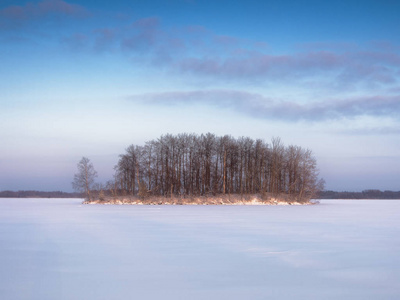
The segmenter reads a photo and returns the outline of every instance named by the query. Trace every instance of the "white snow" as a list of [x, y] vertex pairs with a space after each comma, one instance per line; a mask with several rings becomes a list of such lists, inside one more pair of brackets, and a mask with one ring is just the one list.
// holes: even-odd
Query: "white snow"
[[341, 299], [400, 299], [400, 201], [388, 200], [323, 200], [317, 205], [294, 206], [212, 206], [80, 205], [81, 199], [0, 199], [0, 299], [58, 300], [125, 299], [195, 299], [253, 299]]

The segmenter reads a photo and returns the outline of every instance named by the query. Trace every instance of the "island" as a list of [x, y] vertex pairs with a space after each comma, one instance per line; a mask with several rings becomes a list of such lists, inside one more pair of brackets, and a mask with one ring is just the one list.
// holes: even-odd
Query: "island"
[[166, 134], [155, 140], [147, 141], [144, 146], [130, 145], [120, 157], [115, 167], [114, 179], [102, 184], [94, 182], [97, 174], [91, 161], [84, 156], [78, 164], [78, 171], [74, 177], [73, 186], [75, 190], [85, 194], [84, 204], [169, 204], [180, 205], [184, 204], [199, 205], [289, 205], [312, 204], [315, 197], [323, 188], [324, 182], [319, 176], [316, 160], [311, 150], [293, 145], [285, 146], [280, 138], [273, 138], [269, 144], [263, 140], [244, 137], [235, 138], [229, 135], [219, 136], [209, 133], [200, 135], [183, 133], [176, 135]]

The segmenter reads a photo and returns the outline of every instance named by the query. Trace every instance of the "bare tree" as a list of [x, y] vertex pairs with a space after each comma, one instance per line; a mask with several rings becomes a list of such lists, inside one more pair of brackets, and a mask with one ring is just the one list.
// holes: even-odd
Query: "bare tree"
[[74, 179], [72, 183], [73, 188], [77, 191], [85, 194], [87, 199], [91, 201], [91, 191], [92, 187], [94, 184], [94, 180], [97, 176], [97, 173], [94, 168], [93, 165], [88, 158], [84, 157], [82, 157], [82, 158], [78, 164], [77, 163], [78, 172], [74, 175]]

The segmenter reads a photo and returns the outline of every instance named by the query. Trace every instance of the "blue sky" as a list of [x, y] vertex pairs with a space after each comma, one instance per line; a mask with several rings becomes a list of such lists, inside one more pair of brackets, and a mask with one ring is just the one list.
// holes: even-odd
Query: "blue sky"
[[89, 156], [98, 172], [100, 181], [110, 180], [118, 157], [131, 144], [142, 144], [163, 134], [184, 132], [226, 134], [269, 140], [278, 135], [286, 145], [293, 144], [312, 149], [318, 161], [321, 176], [326, 180], [326, 189], [357, 191], [370, 188], [400, 190], [400, 1], [209, 1], [187, 0], [143, 1], [65, 1], [57, 0], [27, 1], [1, 0], [0, 8], [0, 189], [70, 190], [77, 163], [82, 156]]

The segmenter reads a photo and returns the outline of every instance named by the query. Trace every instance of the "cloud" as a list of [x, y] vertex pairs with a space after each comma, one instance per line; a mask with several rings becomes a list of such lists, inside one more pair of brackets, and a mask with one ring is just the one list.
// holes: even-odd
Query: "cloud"
[[115, 48], [115, 42], [117, 38], [117, 31], [113, 29], [105, 28], [101, 28], [103, 29], [98, 29], [95, 31], [96, 37], [95, 36], [94, 46], [95, 50], [100, 52], [109, 50], [110, 48], [114, 46]]
[[28, 2], [28, 3], [22, 6], [10, 6], [0, 10], [0, 16], [3, 20], [3, 26], [7, 25], [11, 25], [20, 24], [27, 21], [31, 20], [38, 19], [48, 16], [54, 15], [77, 16], [83, 16], [87, 14], [86, 8], [76, 4], [71, 4], [67, 2], [60, 0], [44, 0], [37, 3]]
[[166, 64], [169, 69], [179, 74], [189, 74], [205, 78], [235, 81], [257, 81], [279, 82], [287, 81], [300, 82], [307, 80], [313, 80], [317, 82], [330, 81], [330, 88], [355, 88], [360, 85], [370, 88], [378, 88], [385, 85], [393, 85], [398, 82], [400, 70], [400, 55], [396, 52], [372, 50], [367, 51], [349, 47], [344, 51], [332, 49], [326, 50], [315, 50], [311, 49], [302, 52], [280, 55], [268, 53], [268, 49], [264, 44], [261, 48], [257, 43], [239, 39], [231, 36], [218, 35], [203, 27], [188, 27], [179, 34], [175, 32], [164, 29], [158, 19], [144, 19], [139, 21], [134, 25], [135, 31], [131, 37], [122, 39], [123, 48], [139, 54], [145, 53], [151, 63]]
[[[371, 90], [385, 88], [392, 88], [399, 84], [400, 74], [400, 55], [394, 46], [379, 46], [373, 45], [364, 49], [355, 44], [333, 43], [316, 43], [297, 48], [297, 52], [282, 54], [271, 53], [271, 47], [263, 42], [247, 40], [232, 36], [218, 34], [202, 26], [185, 26], [177, 28], [166, 28], [158, 17], [150, 17], [138, 19], [129, 25], [112, 28], [100, 28], [88, 33], [81, 33], [74, 36], [88, 36], [86, 49], [91, 49], [97, 52], [110, 51], [128, 56], [130, 61], [155, 67], [160, 67], [175, 75], [188, 75], [199, 80], [205, 79], [209, 81], [253, 83], [278, 83], [300, 85], [304, 84], [311, 85], [316, 89], [341, 90]], [[73, 34], [69, 39], [72, 45], [76, 44]]]
[[[202, 26], [185, 26], [177, 28], [165, 28], [158, 17], [150, 17], [146, 18], [141, 18], [128, 25], [124, 26], [95, 29], [88, 33], [74, 33], [63, 41], [74, 40], [74, 36], [79, 36], [84, 35], [90, 38], [87, 42], [87, 48], [97, 51], [99, 47], [104, 51], [113, 51], [117, 50], [130, 56], [132, 61], [141, 61], [142, 63], [159, 64], [167, 65], [169, 68], [181, 72], [176, 67], [178, 62], [182, 58], [190, 57], [190, 54], [205, 55], [215, 55], [219, 53], [232, 53], [230, 52], [242, 53], [242, 48], [246, 46], [248, 42], [232, 36], [224, 35], [218, 35]], [[112, 34], [112, 44], [108, 42]], [[265, 47], [258, 42], [259, 47]], [[103, 36], [106, 32], [107, 36]]]
[[74, 4], [70, 4], [64, 1], [60, 0], [45, 0], [40, 2], [39, 2], [37, 6], [40, 13], [44, 14], [55, 13], [60, 13], [68, 15], [80, 15], [86, 11], [82, 6]]
[[250, 55], [240, 56], [241, 55], [225, 58], [185, 58], [178, 62], [177, 67], [183, 71], [207, 75], [215, 75], [232, 78], [240, 78], [274, 76], [278, 75], [283, 76], [297, 75], [304, 72], [317, 71], [323, 69], [327, 70], [331, 69], [340, 63], [341, 58], [335, 54], [319, 52], [321, 53], [310, 53], [294, 55], [272, 55], [257, 53], [250, 53]]
[[266, 97], [260, 94], [234, 90], [202, 90], [200, 91], [180, 91], [160, 93], [151, 93], [131, 96], [129, 99], [151, 105], [190, 105], [197, 104], [214, 106], [219, 108], [230, 109], [237, 112], [254, 117], [265, 119], [274, 119], [286, 121], [317, 121], [336, 120], [352, 118], [360, 116], [369, 116], [378, 117], [385, 116], [390, 117], [396, 120], [400, 120], [400, 96], [380, 96], [340, 99], [342, 100], [329, 100], [307, 104], [299, 104], [294, 102], [278, 100]]
[[271, 81], [292, 80], [302, 80], [318, 76], [325, 77], [327, 76], [338, 84], [356, 84], [361, 82], [379, 84], [388, 84], [395, 83], [398, 79], [398, 72], [400, 69], [400, 55], [393, 53], [355, 52], [341, 53], [337, 53], [329, 51], [321, 51], [317, 52], [309, 52], [286, 55], [274, 55], [259, 53], [252, 53], [227, 57], [189, 57], [183, 58], [175, 63], [174, 67], [184, 73], [188, 73], [221, 78], [238, 80], [247, 80], [262, 79]]
[[167, 34], [160, 28], [159, 19], [155, 17], [139, 19], [127, 26], [115, 27], [105, 27], [95, 29], [88, 33], [78, 33], [72, 34], [62, 40], [64, 44], [68, 45], [72, 50], [81, 50], [85, 49], [97, 52], [113, 52], [117, 51], [129, 54], [128, 55], [137, 57], [143, 55], [152, 58], [156, 56], [158, 50], [165, 41]]
[[151, 18], [146, 18], [140, 19], [136, 21], [128, 28], [127, 33], [128, 37], [126, 37], [121, 41], [123, 48], [137, 52], [145, 52], [150, 50], [154, 50], [159, 45], [165, 34], [160, 30], [159, 25], [159, 19], [153, 17]]

